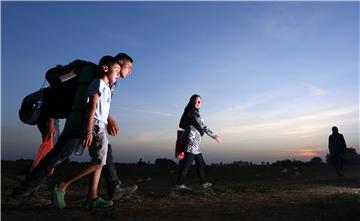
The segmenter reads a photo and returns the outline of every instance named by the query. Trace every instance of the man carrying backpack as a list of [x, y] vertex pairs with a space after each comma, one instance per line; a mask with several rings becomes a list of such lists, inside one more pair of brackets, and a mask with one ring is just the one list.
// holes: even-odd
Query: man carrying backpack
[[[36, 192], [42, 182], [45, 181], [51, 171], [58, 165], [70, 156], [79, 144], [83, 124], [83, 120], [85, 112], [85, 100], [83, 96], [83, 90], [86, 90], [88, 85], [93, 78], [97, 67], [87, 61], [81, 68], [81, 75], [78, 80], [78, 85], [75, 91], [66, 91], [74, 94], [74, 97], [67, 101], [67, 104], [72, 101], [72, 107], [67, 109], [68, 113], [60, 113], [59, 118], [66, 117], [67, 119], [64, 130], [61, 134], [55, 146], [38, 164], [26, 177], [24, 181], [22, 181], [20, 186], [15, 187], [11, 197], [33, 205], [49, 205], [51, 201], [38, 197]], [[137, 186], [127, 187], [122, 186], [114, 165], [111, 146], [109, 145], [106, 165], [103, 170], [104, 175], [107, 182], [109, 199], [118, 200], [125, 194], [131, 193], [137, 190]], [[133, 59], [125, 53], [119, 53], [116, 57], [121, 67], [120, 78], [126, 78], [132, 72]], [[117, 135], [119, 128], [117, 124], [109, 114], [107, 129], [108, 133], [113, 136]], [[50, 88], [50, 94], [44, 96], [44, 106], [42, 111], [44, 116], [51, 118], [51, 108], [49, 96], [52, 93]], [[73, 81], [67, 81], [70, 86]], [[58, 99], [63, 99], [67, 96], [63, 96]], [[52, 99], [53, 103], [57, 100]]]

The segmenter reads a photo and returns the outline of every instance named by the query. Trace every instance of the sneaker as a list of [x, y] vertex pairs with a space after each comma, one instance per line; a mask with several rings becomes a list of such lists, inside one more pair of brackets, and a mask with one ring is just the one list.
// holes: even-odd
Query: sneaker
[[66, 191], [63, 191], [57, 188], [57, 186], [55, 186], [52, 193], [52, 200], [54, 205], [60, 209], [62, 209], [66, 207], [66, 204], [64, 200], [65, 192]]
[[34, 192], [30, 194], [26, 195], [21, 195], [20, 193], [18, 196], [16, 192], [13, 192], [11, 196], [12, 198], [13, 199], [17, 201], [21, 204], [24, 204], [33, 206], [37, 206], [41, 207], [43, 206], [47, 206], [51, 205], [51, 201], [46, 199], [42, 198], [39, 196]]
[[202, 187], [206, 189], [211, 187], [212, 185], [212, 183], [208, 182], [205, 183], [204, 184], [203, 182]]
[[187, 186], [183, 184], [181, 185], [177, 185], [175, 186], [175, 190], [186, 190], [191, 191], [191, 188], [187, 187]]
[[118, 200], [125, 195], [128, 195], [134, 193], [138, 188], [138, 186], [136, 185], [128, 186], [122, 186], [119, 184], [117, 184], [114, 189], [110, 190], [108, 190], [108, 195], [110, 199], [115, 201]]
[[106, 200], [100, 197], [99, 197], [95, 199], [90, 199], [88, 198], [85, 203], [85, 206], [89, 208], [108, 208], [113, 206], [113, 201], [111, 200]]

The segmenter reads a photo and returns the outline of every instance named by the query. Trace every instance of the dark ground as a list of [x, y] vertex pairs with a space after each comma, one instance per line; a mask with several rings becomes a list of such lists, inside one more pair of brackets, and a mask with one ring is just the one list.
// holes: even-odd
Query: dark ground
[[[205, 191], [200, 188], [199, 182], [194, 167], [188, 176], [187, 183], [194, 190], [190, 193], [177, 193], [172, 191], [176, 175], [176, 168], [149, 166], [126, 165], [120, 164], [116, 166], [122, 180], [129, 184], [137, 184], [139, 188], [137, 193], [117, 201], [111, 209], [88, 209], [82, 206], [87, 191], [88, 177], [73, 184], [66, 194], [67, 207], [61, 211], [53, 206], [45, 207], [36, 207], [22, 204], [10, 198], [12, 188], [19, 183], [15, 175], [31, 165], [31, 161], [2, 161], [1, 176], [1, 219], [5, 221], [57, 220], [61, 221], [84, 220], [212, 220], [257, 220], [261, 221], [274, 220], [299, 220], [303, 221], [310, 220], [348, 220], [355, 221], [360, 220], [360, 166], [348, 166], [345, 171], [345, 176], [341, 178], [337, 177], [332, 167], [326, 165], [312, 166], [258, 166], [244, 166], [240, 167], [230, 166], [217, 167], [213, 166], [207, 168], [207, 175], [214, 185], [211, 190]], [[56, 182], [69, 171], [76, 170], [85, 164], [77, 163], [68, 163], [58, 167], [54, 176], [49, 179], [49, 183]], [[50, 199], [49, 185], [43, 184], [38, 193], [45, 198]], [[105, 196], [105, 184], [102, 180], [100, 193]], [[289, 172], [285, 175], [280, 172], [286, 167]]]

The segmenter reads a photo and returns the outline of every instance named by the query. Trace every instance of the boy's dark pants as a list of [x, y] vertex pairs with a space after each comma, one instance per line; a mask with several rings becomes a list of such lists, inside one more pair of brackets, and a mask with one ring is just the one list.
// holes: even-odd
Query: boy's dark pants
[[206, 182], [205, 171], [205, 163], [203, 157], [201, 153], [199, 154], [185, 153], [184, 159], [183, 160], [180, 166], [180, 168], [177, 179], [177, 185], [181, 185], [184, 184], [184, 181], [189, 169], [191, 166], [193, 161], [195, 160], [196, 164], [197, 171], [199, 178], [200, 176], [201, 183], [205, 183]]
[[[32, 193], [36, 191], [39, 187], [46, 179], [53, 168], [54, 168], [70, 156], [71, 156], [75, 149], [79, 143], [79, 138], [75, 138], [62, 134], [61, 134], [55, 146], [39, 163], [26, 177], [24, 181], [22, 182], [20, 187], [16, 188], [14, 191], [25, 196]], [[112, 152], [111, 147], [109, 144], [107, 159], [107, 164], [103, 168], [104, 174], [109, 188], [119, 183], [119, 179], [117, 175], [116, 169], [113, 163]]]

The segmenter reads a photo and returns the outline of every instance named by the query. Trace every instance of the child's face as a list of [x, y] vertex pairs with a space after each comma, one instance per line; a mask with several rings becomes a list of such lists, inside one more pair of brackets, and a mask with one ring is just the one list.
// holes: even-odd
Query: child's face
[[121, 65], [120, 76], [121, 78], [125, 78], [129, 76], [131, 73], [133, 64], [131, 62], [127, 61], [125, 62]]
[[113, 84], [114, 83], [119, 79], [120, 75], [121, 68], [119, 64], [115, 63], [111, 65], [110, 66], [106, 74], [108, 78], [110, 84]]

